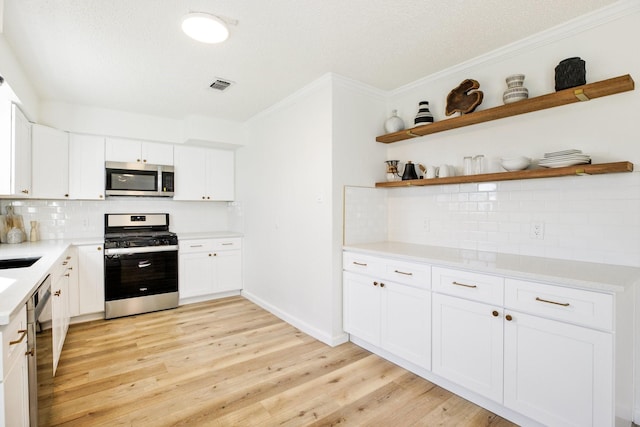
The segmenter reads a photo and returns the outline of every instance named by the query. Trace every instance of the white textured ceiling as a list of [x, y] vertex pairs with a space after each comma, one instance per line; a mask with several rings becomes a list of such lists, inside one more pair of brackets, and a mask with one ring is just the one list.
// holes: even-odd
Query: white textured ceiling
[[[384, 90], [393, 89], [609, 4], [615, 0], [219, 0], [4, 0], [4, 34], [41, 99], [177, 118], [193, 115], [210, 116], [239, 121], [244, 121], [327, 72], [334, 72]], [[237, 20], [228, 41], [219, 45], [201, 44], [186, 37], [180, 30], [181, 17], [189, 11], [207, 12]], [[208, 88], [215, 77], [227, 78], [237, 83], [223, 93]]]

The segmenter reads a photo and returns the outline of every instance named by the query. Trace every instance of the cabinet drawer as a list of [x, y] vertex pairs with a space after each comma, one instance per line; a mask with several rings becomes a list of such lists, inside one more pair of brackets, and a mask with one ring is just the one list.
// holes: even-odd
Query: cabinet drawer
[[504, 279], [501, 277], [445, 268], [439, 267], [433, 267], [432, 272], [432, 283], [433, 291], [491, 304], [502, 305], [503, 301], [503, 289]]
[[343, 269], [349, 271], [357, 272], [373, 276], [377, 276], [381, 274], [383, 270], [385, 260], [377, 257], [350, 252], [343, 252]]
[[429, 265], [402, 261], [390, 260], [385, 260], [383, 275], [384, 278], [396, 282], [410, 285], [425, 289], [431, 289], [431, 268]]
[[613, 330], [613, 295], [609, 294], [569, 288], [513, 279], [506, 279], [505, 286], [505, 307], [527, 312], [533, 314], [586, 326], [609, 330]]
[[180, 253], [188, 253], [205, 252], [213, 250], [212, 241], [208, 239], [195, 239], [189, 240], [179, 241], [179, 249]]
[[6, 372], [9, 368], [16, 361], [18, 357], [24, 357], [26, 350], [26, 328], [26, 305], [23, 305], [22, 309], [18, 312], [8, 325], [0, 328], [0, 333], [2, 349], [2, 356], [0, 359], [0, 381], [3, 379]]
[[212, 249], [216, 251], [229, 250], [236, 250], [241, 248], [241, 238], [230, 238], [226, 239], [216, 239], [211, 241], [211, 245]]

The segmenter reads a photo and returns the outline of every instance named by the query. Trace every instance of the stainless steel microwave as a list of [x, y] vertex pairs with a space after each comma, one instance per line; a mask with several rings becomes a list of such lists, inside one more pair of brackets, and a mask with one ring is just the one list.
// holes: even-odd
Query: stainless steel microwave
[[105, 194], [108, 196], [136, 196], [159, 197], [172, 197], [174, 194], [174, 185], [175, 179], [173, 166], [165, 165], [155, 165], [143, 163], [135, 163], [105, 162], [106, 176], [106, 183]]

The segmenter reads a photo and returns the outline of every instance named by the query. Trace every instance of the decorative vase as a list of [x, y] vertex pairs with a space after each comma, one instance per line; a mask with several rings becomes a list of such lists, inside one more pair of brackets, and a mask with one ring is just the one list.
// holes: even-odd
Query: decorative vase
[[419, 104], [419, 109], [414, 121], [415, 126], [430, 124], [434, 122], [434, 118], [432, 114], [429, 110], [429, 101], [420, 101]]
[[586, 70], [585, 61], [578, 57], [572, 57], [561, 61], [555, 68], [555, 90], [558, 91], [586, 84]]
[[36, 221], [31, 221], [30, 223], [31, 227], [30, 232], [30, 240], [31, 242], [35, 242], [39, 240], [39, 223]]
[[508, 76], [505, 80], [507, 84], [508, 88], [503, 94], [503, 100], [504, 104], [507, 104], [519, 101], [528, 98], [528, 89], [523, 86], [525, 75], [521, 74], [513, 74], [515, 75]]
[[400, 177], [398, 169], [399, 160], [389, 160], [385, 161], [387, 163], [386, 176], [387, 181], [390, 182], [397, 181]]
[[397, 116], [397, 110], [393, 109], [392, 112], [392, 116], [388, 118], [385, 122], [384, 126], [387, 133], [391, 133], [406, 129], [405, 128], [405, 125], [402, 119]]

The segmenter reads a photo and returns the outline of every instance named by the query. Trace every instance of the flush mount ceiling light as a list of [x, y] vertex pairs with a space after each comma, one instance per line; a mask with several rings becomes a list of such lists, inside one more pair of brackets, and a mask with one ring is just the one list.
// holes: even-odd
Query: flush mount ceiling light
[[184, 33], [195, 40], [205, 43], [219, 43], [225, 41], [229, 35], [229, 31], [226, 23], [218, 17], [207, 13], [199, 12], [191, 12], [184, 16], [182, 20], [182, 29]]

